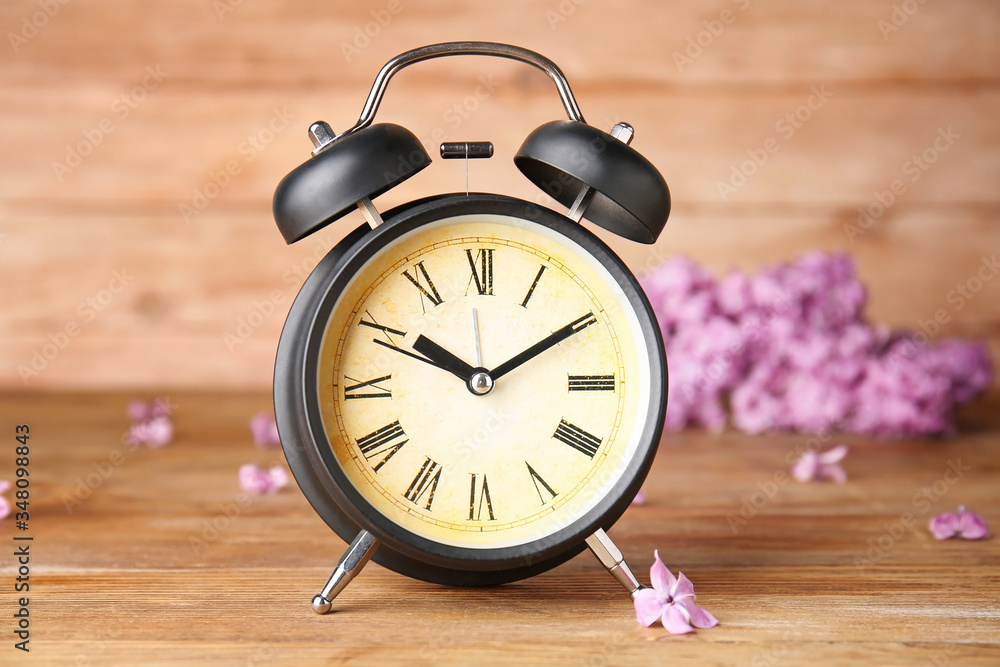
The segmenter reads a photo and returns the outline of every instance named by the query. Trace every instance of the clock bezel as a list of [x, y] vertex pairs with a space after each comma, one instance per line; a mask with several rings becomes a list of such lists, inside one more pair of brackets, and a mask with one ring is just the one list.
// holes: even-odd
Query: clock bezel
[[[559, 213], [529, 202], [497, 194], [461, 194], [432, 196], [395, 208], [384, 215], [385, 223], [374, 230], [359, 228], [333, 249], [308, 278], [292, 306], [279, 343], [275, 369], [275, 408], [283, 449], [298, 484], [318, 514], [344, 540], [350, 542], [363, 527], [383, 543], [372, 560], [403, 574], [428, 581], [461, 585], [488, 585], [525, 578], [559, 565], [584, 549], [584, 539], [599, 528], [608, 529], [625, 512], [649, 471], [662, 434], [667, 392], [667, 370], [661, 335], [652, 310], [636, 279], [614, 252], [588, 230]], [[644, 424], [636, 452], [619, 479], [588, 513], [550, 535], [518, 545], [496, 548], [469, 548], [440, 543], [406, 530], [372, 507], [348, 479], [336, 460], [320, 415], [317, 386], [319, 350], [335, 304], [360, 267], [389, 243], [422, 226], [448, 218], [471, 214], [498, 214], [539, 224], [565, 237], [596, 258], [620, 286], [634, 312], [651, 355], [648, 407], [639, 414], [655, 415]]]

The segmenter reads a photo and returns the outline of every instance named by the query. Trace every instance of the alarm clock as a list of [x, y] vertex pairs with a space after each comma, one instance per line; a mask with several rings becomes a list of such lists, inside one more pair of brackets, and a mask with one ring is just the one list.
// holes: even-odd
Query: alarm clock
[[[652, 164], [629, 146], [633, 128], [621, 122], [608, 133], [586, 124], [563, 72], [550, 59], [517, 46], [485, 42], [458, 42], [427, 46], [398, 55], [379, 71], [357, 124], [337, 136], [325, 121], [311, 125], [312, 157], [281, 180], [272, 202], [275, 221], [286, 242], [293, 243], [359, 208], [367, 222], [337, 244], [306, 279], [290, 310], [278, 344], [274, 374], [275, 414], [283, 450], [295, 479], [310, 504], [334, 532], [350, 545], [312, 605], [321, 614], [370, 559], [392, 570], [421, 580], [457, 586], [498, 585], [547, 571], [589, 547], [632, 596], [642, 587], [605, 531], [623, 514], [644, 481], [659, 444], [666, 405], [667, 372], [663, 345], [654, 314], [635, 277], [610, 248], [580, 224], [583, 218], [635, 242], [654, 243], [671, 208], [667, 183]], [[432, 163], [415, 134], [395, 124], [372, 124], [389, 80], [400, 69], [423, 60], [456, 55], [498, 56], [543, 69], [553, 81], [569, 119], [550, 121], [531, 132], [512, 159], [517, 168], [567, 212], [497, 193], [439, 193], [380, 213], [371, 201]], [[488, 158], [494, 153], [490, 141], [442, 144], [442, 158]]]

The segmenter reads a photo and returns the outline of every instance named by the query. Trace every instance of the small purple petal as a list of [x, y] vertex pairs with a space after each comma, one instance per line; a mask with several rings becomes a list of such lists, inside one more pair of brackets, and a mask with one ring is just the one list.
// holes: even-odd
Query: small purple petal
[[127, 415], [131, 421], [136, 422], [142, 421], [151, 416], [149, 406], [144, 401], [138, 400], [134, 400], [129, 402], [127, 409]]
[[636, 593], [633, 601], [638, 622], [645, 627], [649, 627], [653, 623], [662, 615], [665, 610], [666, 604], [662, 597], [656, 590], [649, 588], [644, 588]]
[[668, 631], [673, 634], [686, 634], [694, 631], [694, 628], [689, 624], [686, 612], [680, 605], [669, 605], [661, 617], [661, 622]]
[[837, 464], [824, 464], [821, 468], [820, 478], [830, 479], [835, 482], [841, 484], [845, 483], [847, 480], [846, 472]]
[[245, 492], [255, 495], [267, 493], [270, 487], [270, 476], [255, 464], [246, 464], [240, 467], [238, 474], [240, 486]]
[[12, 509], [10, 504], [8, 500], [4, 497], [0, 497], [0, 521], [10, 515]]
[[143, 439], [142, 441], [150, 447], [158, 448], [167, 444], [172, 440], [173, 434], [173, 424], [169, 417], [155, 417], [144, 422]]
[[842, 444], [837, 446], [826, 452], [822, 453], [807, 451], [792, 465], [791, 473], [794, 478], [802, 482], [830, 479], [838, 483], [843, 483], [847, 481], [847, 475], [838, 463], [847, 453], [847, 446]]
[[660, 558], [657, 551], [654, 551], [655, 560], [650, 570], [650, 578], [653, 588], [665, 595], [673, 588], [676, 583], [675, 577], [664, 564]]
[[959, 517], [954, 513], [946, 513], [933, 517], [929, 522], [929, 529], [936, 539], [941, 540], [950, 538], [958, 532], [959, 526]]
[[3, 493], [7, 491], [11, 488], [11, 484], [9, 481], [5, 480], [0, 480], [0, 493]]
[[675, 602], [679, 600], [688, 598], [695, 599], [696, 597], [693, 584], [683, 573], [679, 572], [678, 575], [676, 584], [671, 588], [671, 596]]
[[816, 479], [819, 469], [820, 464], [818, 455], [814, 452], [807, 451], [792, 465], [791, 472], [792, 476], [797, 480], [801, 482], [807, 482]]
[[172, 415], [172, 409], [168, 399], [156, 398], [151, 403], [149, 407], [149, 416], [154, 418], [169, 417]]
[[820, 461], [823, 463], [830, 464], [839, 462], [845, 457], [848, 452], [848, 446], [845, 444], [840, 444], [825, 452], [819, 455]]
[[238, 477], [241, 488], [246, 492], [254, 495], [273, 494], [286, 485], [289, 481], [287, 472], [280, 466], [273, 467], [268, 470], [262, 469], [255, 464], [245, 464], [239, 468]]
[[640, 489], [631, 503], [633, 505], [642, 505], [646, 503], [647, 497], [644, 491]]
[[282, 466], [274, 466], [268, 471], [273, 490], [275, 492], [288, 485], [289, 481], [289, 477], [287, 471]]
[[270, 413], [262, 412], [252, 416], [249, 425], [256, 445], [261, 448], [280, 446], [280, 441], [275, 420]]
[[690, 622], [694, 627], [705, 629], [715, 627], [719, 622], [711, 613], [696, 604], [693, 599], [685, 599], [678, 602], [687, 612], [690, 617]]
[[969, 511], [965, 511], [960, 514], [959, 521], [958, 532], [960, 537], [972, 540], [981, 539], [990, 537], [990, 533], [982, 516], [975, 512]]

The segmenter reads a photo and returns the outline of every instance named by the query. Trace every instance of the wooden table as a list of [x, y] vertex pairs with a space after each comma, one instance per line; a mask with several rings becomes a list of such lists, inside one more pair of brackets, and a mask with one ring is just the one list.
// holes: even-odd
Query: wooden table
[[0, 662], [10, 664], [26, 656], [13, 648], [16, 564], [11, 545], [30, 544], [30, 664], [151, 664], [190, 660], [229, 664], [528, 664], [645, 665], [692, 661], [696, 664], [996, 664], [1000, 662], [999, 540], [936, 542], [925, 528], [929, 517], [962, 504], [979, 511], [1000, 532], [1000, 397], [995, 394], [966, 412], [961, 436], [946, 441], [878, 442], [848, 437], [847, 485], [788, 482], [786, 457], [808, 442], [804, 436], [752, 437], [691, 431], [666, 438], [647, 484], [648, 504], [632, 507], [611, 532], [641, 579], [647, 580], [653, 549], [694, 580], [701, 604], [721, 619], [718, 628], [672, 637], [661, 627], [641, 628], [623, 591], [588, 552], [535, 579], [492, 589], [452, 589], [406, 579], [371, 563], [335, 603], [336, 613], [316, 617], [308, 605], [345, 547], [312, 511], [297, 488], [241, 502], [236, 471], [244, 462], [278, 463], [280, 450], [256, 450], [245, 422], [270, 402], [265, 394], [175, 393], [177, 436], [164, 449], [131, 448], [122, 442], [128, 394], [3, 394], [1, 477], [9, 479], [14, 466], [14, 424], [31, 424], [30, 529], [18, 532], [12, 517], [2, 522], [3, 645]]

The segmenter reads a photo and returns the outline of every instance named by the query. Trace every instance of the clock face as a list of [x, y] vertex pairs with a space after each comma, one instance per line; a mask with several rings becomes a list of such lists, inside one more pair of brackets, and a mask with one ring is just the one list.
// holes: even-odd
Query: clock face
[[550, 537], [585, 517], [615, 492], [622, 494], [622, 476], [650, 453], [649, 433], [658, 431], [659, 386], [651, 402], [651, 360], [662, 357], [622, 286], [596, 257], [568, 237], [542, 225], [509, 215], [473, 214], [441, 218], [390, 239], [354, 272], [323, 323], [315, 378], [325, 460], [332, 460], [365, 506], [361, 513], [392, 532], [413, 535], [436, 544], [478, 550], [514, 547]]

